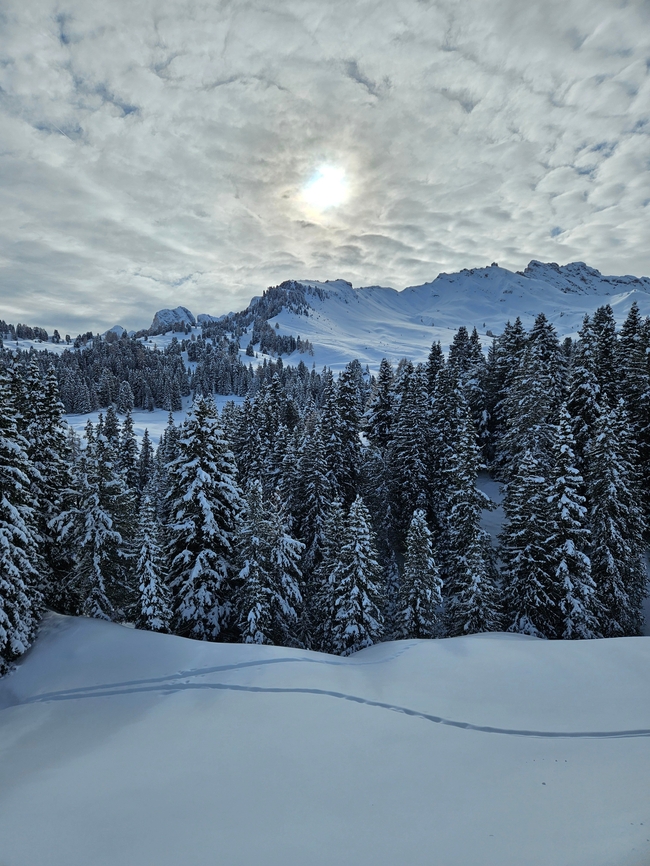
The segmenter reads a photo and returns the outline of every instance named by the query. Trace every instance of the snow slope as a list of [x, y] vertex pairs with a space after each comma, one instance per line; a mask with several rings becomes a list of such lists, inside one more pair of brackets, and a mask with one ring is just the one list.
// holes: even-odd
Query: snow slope
[[317, 290], [306, 295], [311, 308], [307, 317], [285, 309], [269, 323], [279, 323], [278, 333], [298, 335], [314, 344], [314, 356], [292, 354], [288, 363], [297, 363], [301, 357], [307, 364], [315, 360], [317, 369], [326, 364], [338, 370], [353, 357], [375, 370], [383, 356], [395, 361], [405, 356], [417, 361], [424, 360], [433, 341], [440, 340], [445, 351], [459, 326], [476, 327], [486, 347], [492, 341], [488, 333], [500, 334], [506, 322], [520, 316], [525, 326], [530, 327], [537, 313], [544, 312], [561, 336], [577, 334], [584, 316], [606, 303], [610, 304], [619, 323], [623, 321], [635, 299], [643, 315], [650, 315], [650, 279], [630, 276], [608, 277], [582, 263], [573, 263], [563, 267], [532, 261], [524, 272], [514, 272], [495, 266], [439, 275], [433, 282], [399, 291], [390, 288], [374, 287], [355, 289], [346, 281], [320, 282], [301, 280], [301, 284]]
[[0, 862], [5, 866], [112, 866], [131, 863], [140, 866], [252, 866], [353, 866], [645, 866], [650, 860], [650, 689], [650, 638], [553, 643], [499, 634], [434, 641], [405, 641], [378, 645], [347, 659], [276, 647], [208, 644], [142, 632], [94, 620], [49, 615], [41, 634], [16, 671], [0, 681]]

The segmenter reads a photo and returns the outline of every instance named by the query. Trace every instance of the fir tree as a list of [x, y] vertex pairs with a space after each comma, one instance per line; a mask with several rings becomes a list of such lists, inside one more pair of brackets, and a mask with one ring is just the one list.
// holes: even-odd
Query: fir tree
[[559, 613], [561, 624], [557, 637], [565, 639], [586, 639], [598, 636], [598, 625], [595, 615], [595, 586], [591, 576], [591, 563], [586, 552], [589, 546], [589, 536], [585, 498], [579, 493], [584, 483], [575, 465], [574, 440], [571, 429], [571, 420], [565, 405], [561, 410], [557, 437], [554, 449], [554, 473], [549, 495], [550, 517], [550, 531], [549, 545], [551, 564], [559, 595]]
[[576, 466], [579, 471], [583, 470], [585, 454], [593, 437], [595, 426], [603, 408], [604, 399], [596, 372], [597, 363], [595, 338], [589, 317], [585, 316], [573, 354], [568, 383], [567, 409], [571, 418], [572, 429], [575, 440], [575, 448]]
[[303, 604], [299, 585], [301, 581], [300, 556], [304, 546], [289, 535], [277, 502], [270, 506], [265, 503], [261, 481], [251, 483], [246, 499], [246, 509], [240, 545], [243, 564], [239, 574], [241, 585], [239, 607], [239, 625], [244, 643], [261, 643], [291, 646], [297, 643], [298, 608]]
[[382, 451], [386, 450], [392, 438], [392, 431], [394, 420], [393, 371], [390, 362], [385, 358], [381, 361], [377, 379], [364, 419], [364, 427], [369, 441]]
[[36, 524], [34, 502], [31, 491], [35, 475], [27, 453], [27, 442], [17, 429], [14, 406], [9, 382], [5, 374], [0, 372], [0, 675], [28, 648], [34, 636], [40, 612], [41, 599], [38, 590], [38, 565]]
[[380, 609], [381, 595], [378, 584], [379, 572], [369, 514], [361, 498], [357, 497], [350, 508], [346, 522], [343, 543], [336, 565], [330, 576], [328, 589], [330, 597], [329, 606], [333, 613], [328, 643], [333, 653], [346, 656], [375, 643], [382, 637], [383, 619]]
[[153, 484], [145, 489], [140, 505], [138, 527], [135, 543], [137, 562], [135, 566], [135, 580], [138, 585], [138, 599], [135, 623], [137, 628], [158, 632], [169, 633], [172, 613], [170, 593], [166, 581], [167, 577], [161, 540], [158, 516], [156, 512]]
[[395, 638], [432, 638], [437, 636], [439, 624], [438, 612], [442, 604], [442, 581], [433, 554], [432, 537], [427, 525], [425, 510], [418, 509], [413, 514], [406, 541], [406, 553], [399, 591], [396, 616]]
[[627, 421], [623, 405], [619, 405], [612, 410], [603, 412], [596, 426], [595, 433], [588, 450], [588, 480], [589, 521], [591, 532], [591, 573], [596, 586], [596, 596], [601, 610], [600, 631], [605, 637], [613, 637], [639, 634], [643, 623], [642, 603], [646, 593], [646, 572], [643, 560], [645, 525], [641, 508], [632, 443], [628, 440]]
[[457, 433], [457, 439], [445, 472], [447, 491], [447, 525], [443, 535], [445, 564], [445, 619], [447, 634], [453, 636], [499, 630], [501, 623], [496, 575], [492, 566], [490, 551], [491, 545], [489, 537], [481, 525], [481, 511], [495, 507], [489, 498], [476, 485], [479, 470], [482, 466], [474, 428], [468, 406], [466, 406], [464, 419], [461, 415]]
[[145, 429], [143, 436], [137, 463], [137, 489], [142, 492], [152, 480], [154, 472], [154, 453], [148, 429]]
[[503, 506], [506, 516], [506, 522], [500, 536], [500, 558], [503, 564], [504, 596], [506, 615], [506, 626], [509, 631], [522, 633], [537, 637], [556, 638], [562, 634], [563, 626], [560, 609], [560, 588], [557, 583], [550, 540], [551, 512], [549, 500], [549, 480], [543, 473], [537, 460], [530, 451], [525, 451], [521, 457], [513, 478], [507, 485]]
[[170, 563], [170, 584], [173, 594], [175, 630], [180, 634], [204, 640], [222, 639], [230, 624], [232, 605], [231, 582], [234, 570], [235, 544], [242, 506], [241, 494], [236, 479], [235, 461], [221, 430], [216, 409], [212, 401], [198, 398], [182, 429], [178, 456], [169, 467], [170, 487], [167, 497], [170, 516], [168, 552]]
[[54, 521], [61, 537], [75, 552], [75, 560], [66, 593], [76, 599], [76, 612], [95, 618], [118, 621], [123, 618], [125, 609], [132, 603], [133, 588], [129, 580], [130, 564], [127, 521], [130, 516], [128, 495], [125, 489], [122, 476], [115, 464], [115, 455], [104, 434], [96, 432], [89, 420], [86, 429], [86, 447], [81, 456], [74, 483], [76, 501]]

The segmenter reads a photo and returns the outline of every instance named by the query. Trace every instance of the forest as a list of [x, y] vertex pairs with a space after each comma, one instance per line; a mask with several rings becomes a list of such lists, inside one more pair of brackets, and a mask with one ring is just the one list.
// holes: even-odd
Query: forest
[[[647, 578], [645, 561], [650, 513], [650, 324], [634, 304], [619, 331], [608, 304], [585, 319], [577, 340], [561, 340], [542, 313], [527, 331], [519, 319], [506, 325], [485, 355], [476, 329], [458, 328], [446, 357], [435, 342], [425, 363], [383, 361], [375, 377], [353, 360], [339, 375], [273, 360], [246, 366], [239, 358], [239, 334], [175, 340], [163, 353], [127, 335], [93, 339], [59, 353], [2, 347], [0, 357], [0, 672], [4, 672], [30, 646], [45, 608], [203, 640], [285, 645], [347, 655], [382, 640], [443, 637], [506, 630], [549, 639], [587, 639], [640, 634]], [[180, 426], [171, 417], [160, 442], [135, 440], [132, 409], [178, 409], [191, 394], [193, 408]], [[495, 506], [476, 484], [484, 471], [503, 484], [505, 523], [496, 546], [481, 525], [481, 513]], [[102, 408], [98, 423], [88, 422], [82, 439], [65, 422], [65, 412], [83, 413]], [[239, 395], [218, 412], [213, 394]]]

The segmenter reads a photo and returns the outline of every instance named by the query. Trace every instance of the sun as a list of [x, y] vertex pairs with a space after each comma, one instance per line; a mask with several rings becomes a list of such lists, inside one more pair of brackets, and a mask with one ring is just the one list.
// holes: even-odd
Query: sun
[[333, 166], [322, 166], [303, 190], [303, 198], [310, 205], [319, 210], [323, 210], [343, 204], [349, 196], [349, 187], [343, 169]]

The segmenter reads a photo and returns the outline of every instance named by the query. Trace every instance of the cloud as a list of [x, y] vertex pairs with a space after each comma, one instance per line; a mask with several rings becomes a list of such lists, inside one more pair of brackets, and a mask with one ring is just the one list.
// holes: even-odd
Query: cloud
[[[510, 0], [361, 0], [357, 2], [196, 0], [192, 5], [176, 0], [6, 0], [0, 40], [0, 318], [74, 330], [148, 324], [155, 309], [181, 303], [196, 312], [220, 313], [243, 306], [266, 286], [288, 278], [345, 278], [356, 284], [415, 285], [439, 273], [495, 261], [518, 270], [532, 258], [560, 261], [583, 260], [607, 273], [650, 273], [646, 207], [650, 197], [650, 6], [609, 0], [553, 0], [541, 5]], [[346, 205], [320, 213], [309, 210], [300, 192], [321, 164], [341, 166], [352, 190]]]

